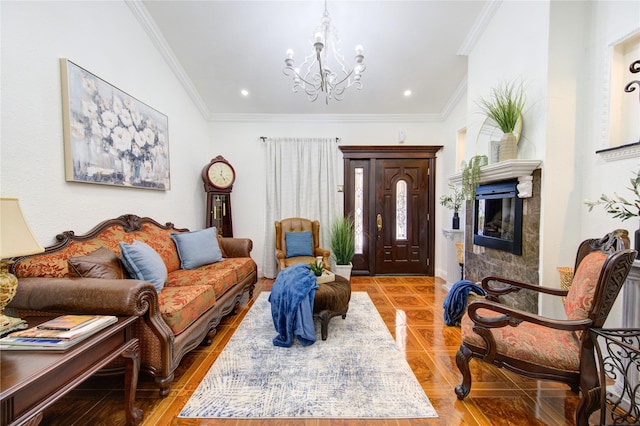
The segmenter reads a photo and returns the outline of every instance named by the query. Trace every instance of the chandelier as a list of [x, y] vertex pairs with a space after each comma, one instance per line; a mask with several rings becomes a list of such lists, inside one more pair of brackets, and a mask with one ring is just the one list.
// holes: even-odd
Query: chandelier
[[326, 104], [332, 99], [339, 101], [343, 99], [345, 89], [355, 85], [358, 90], [362, 89], [361, 75], [365, 68], [362, 45], [356, 45], [355, 66], [351, 69], [346, 62], [340, 48], [340, 40], [335, 29], [331, 23], [325, 0], [325, 6], [321, 23], [315, 33], [312, 52], [304, 58], [302, 65], [294, 68], [293, 49], [287, 49], [285, 63], [284, 74], [293, 78], [293, 92], [297, 93], [300, 89], [304, 91], [311, 102], [315, 102], [323, 91]]

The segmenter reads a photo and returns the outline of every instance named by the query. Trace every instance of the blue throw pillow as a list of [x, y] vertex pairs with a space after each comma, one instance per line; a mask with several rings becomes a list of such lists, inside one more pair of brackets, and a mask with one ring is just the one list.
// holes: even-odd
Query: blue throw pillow
[[181, 269], [194, 269], [201, 266], [221, 261], [222, 259], [222, 254], [218, 244], [216, 227], [212, 227], [206, 229], [182, 233], [173, 233], [171, 236], [176, 245], [181, 264]]
[[307, 231], [305, 232], [289, 232], [285, 233], [286, 253], [286, 258], [300, 256], [313, 256], [313, 248], [312, 231]]
[[132, 278], [151, 282], [159, 293], [162, 290], [168, 275], [167, 268], [159, 254], [155, 250], [145, 243], [136, 240], [131, 244], [120, 242], [122, 262]]

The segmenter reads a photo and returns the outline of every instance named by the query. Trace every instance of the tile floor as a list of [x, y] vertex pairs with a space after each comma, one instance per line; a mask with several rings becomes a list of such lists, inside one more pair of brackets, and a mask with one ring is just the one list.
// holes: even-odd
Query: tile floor
[[[510, 373], [472, 360], [473, 384], [470, 395], [463, 401], [458, 401], [453, 390], [462, 378], [455, 364], [455, 354], [460, 342], [460, 328], [445, 326], [443, 319], [443, 302], [447, 294], [442, 288], [443, 280], [431, 277], [399, 276], [379, 276], [375, 277], [352, 277], [352, 291], [367, 291], [412, 368], [440, 416], [438, 419], [419, 420], [415, 419], [367, 420], [290, 419], [220, 420], [176, 419], [179, 412], [217, 357], [251, 305], [250, 301], [244, 300], [238, 315], [223, 319], [213, 343], [210, 347], [200, 347], [184, 357], [176, 373], [171, 392], [166, 398], [160, 399], [151, 379], [141, 373], [136, 403], [145, 413], [142, 425], [235, 425], [250, 426], [303, 425], [307, 426], [352, 425], [574, 425], [573, 414], [578, 403], [578, 397], [562, 384], [524, 379]], [[41, 425], [79, 426], [84, 425], [124, 425], [122, 376], [93, 378], [45, 411]], [[260, 279], [256, 287], [256, 293], [270, 289], [273, 280]], [[331, 321], [340, 321], [339, 316]]]

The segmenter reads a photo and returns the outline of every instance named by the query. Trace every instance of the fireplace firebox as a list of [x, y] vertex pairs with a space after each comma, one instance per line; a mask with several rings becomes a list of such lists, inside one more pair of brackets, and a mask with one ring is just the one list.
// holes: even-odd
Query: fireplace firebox
[[481, 185], [477, 187], [474, 206], [474, 227], [473, 244], [509, 252], [518, 255], [522, 255], [522, 236], [523, 200], [517, 196], [517, 180], [513, 180]]

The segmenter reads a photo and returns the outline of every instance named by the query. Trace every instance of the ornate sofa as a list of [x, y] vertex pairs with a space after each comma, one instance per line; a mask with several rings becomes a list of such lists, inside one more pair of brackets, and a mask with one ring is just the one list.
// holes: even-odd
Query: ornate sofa
[[[56, 236], [57, 242], [40, 254], [16, 258], [11, 270], [19, 279], [18, 292], [9, 306], [21, 316], [49, 313], [87, 313], [141, 316], [134, 328], [134, 336], [140, 340], [141, 354], [141, 370], [153, 376], [162, 396], [167, 396], [176, 369], [184, 355], [201, 344], [210, 344], [222, 317], [236, 312], [244, 293], [252, 296], [257, 277], [257, 266], [250, 256], [253, 242], [249, 239], [215, 237], [213, 229], [211, 234], [217, 241], [222, 260], [183, 270], [184, 250], [180, 251], [178, 238], [193, 236], [198, 232], [175, 228], [172, 223], [162, 225], [150, 218], [143, 218], [133, 215], [125, 215], [100, 223], [85, 235], [77, 236], [71, 230]], [[147, 280], [129, 279], [127, 260], [120, 257], [127, 255], [128, 247], [141, 242], [154, 249], [162, 270], [162, 262], [166, 267], [166, 279], [160, 289]]]

